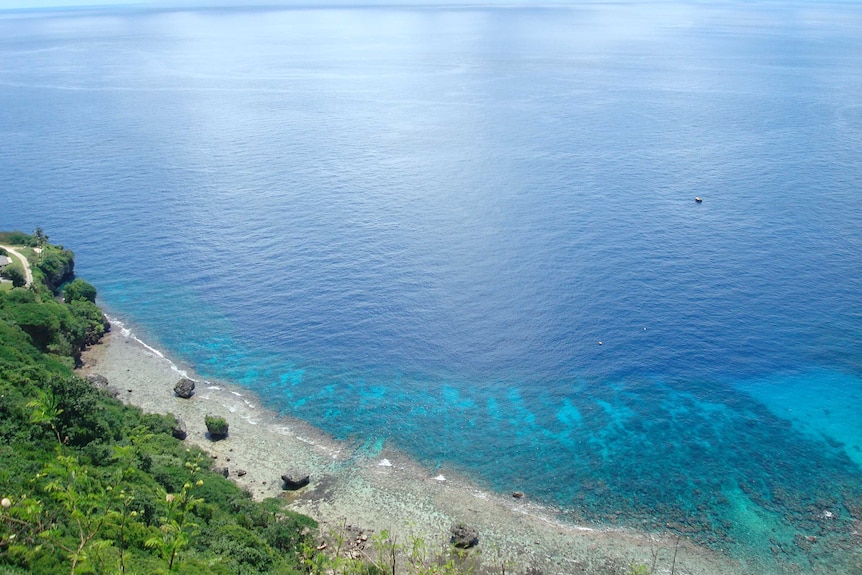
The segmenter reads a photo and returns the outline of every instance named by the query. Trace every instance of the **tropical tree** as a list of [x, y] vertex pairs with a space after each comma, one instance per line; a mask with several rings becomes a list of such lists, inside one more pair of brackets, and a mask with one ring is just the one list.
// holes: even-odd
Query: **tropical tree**
[[189, 480], [184, 483], [179, 493], [175, 494], [166, 494], [166, 501], [168, 505], [168, 516], [163, 517], [159, 535], [149, 538], [145, 543], [146, 547], [158, 549], [162, 557], [166, 561], [169, 572], [175, 570], [175, 564], [182, 549], [188, 546], [192, 536], [199, 530], [199, 525], [191, 521], [192, 511], [205, 500], [195, 497], [193, 493], [196, 488], [200, 488], [204, 484], [203, 480], [197, 478], [201, 470], [202, 457], [198, 455], [196, 459], [185, 463], [185, 467], [189, 473]]
[[66, 552], [71, 564], [70, 575], [75, 575], [77, 567], [91, 557], [88, 551], [107, 546], [105, 542], [100, 541], [97, 536], [105, 519], [109, 499], [107, 495], [112, 487], [106, 487], [89, 473], [89, 469], [81, 465], [76, 457], [58, 454], [55, 461], [43, 470], [42, 475], [49, 481], [43, 488], [68, 514], [74, 535], [72, 541], [60, 526], [45, 532], [41, 535]]
[[63, 413], [63, 409], [59, 407], [59, 402], [56, 396], [50, 389], [46, 390], [36, 388], [36, 398], [28, 403], [27, 407], [33, 410], [31, 414], [30, 422], [37, 424], [45, 424], [51, 427], [59, 444], [63, 443], [58, 426], [59, 416]]
[[36, 227], [34, 234], [33, 234], [36, 240], [36, 247], [40, 248], [40, 249], [44, 247], [47, 243], [49, 238], [44, 232], [41, 227]]
[[85, 300], [94, 303], [97, 295], [97, 291], [96, 288], [84, 280], [78, 278], [67, 284], [66, 285], [63, 290], [63, 294], [64, 300], [68, 303], [79, 300]]

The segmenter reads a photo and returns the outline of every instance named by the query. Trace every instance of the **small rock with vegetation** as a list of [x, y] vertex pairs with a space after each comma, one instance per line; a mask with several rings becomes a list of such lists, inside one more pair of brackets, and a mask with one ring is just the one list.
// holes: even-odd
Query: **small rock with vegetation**
[[217, 416], [205, 415], [205, 422], [210, 439], [215, 440], [225, 439], [228, 435], [229, 426], [228, 423], [224, 418]]

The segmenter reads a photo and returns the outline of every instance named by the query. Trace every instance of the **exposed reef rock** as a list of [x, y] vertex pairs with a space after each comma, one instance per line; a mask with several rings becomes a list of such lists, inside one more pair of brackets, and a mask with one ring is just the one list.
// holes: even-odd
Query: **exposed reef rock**
[[479, 544], [479, 534], [477, 530], [462, 523], [457, 523], [450, 528], [450, 543], [460, 549], [469, 549]]
[[175, 384], [174, 389], [175, 394], [179, 397], [187, 399], [193, 397], [195, 388], [195, 383], [193, 380], [186, 378], [182, 378]]
[[309, 484], [310, 480], [309, 474], [303, 471], [291, 470], [282, 475], [281, 478], [283, 482], [282, 488], [285, 490], [297, 490]]

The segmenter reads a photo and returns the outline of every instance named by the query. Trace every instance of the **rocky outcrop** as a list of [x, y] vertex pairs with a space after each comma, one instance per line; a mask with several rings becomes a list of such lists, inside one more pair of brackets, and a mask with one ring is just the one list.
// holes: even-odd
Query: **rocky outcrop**
[[310, 480], [310, 475], [303, 471], [295, 470], [291, 470], [281, 476], [283, 483], [282, 488], [285, 490], [297, 490], [309, 484]]
[[110, 332], [111, 330], [111, 324], [109, 319], [106, 314], [102, 314], [102, 325], [104, 329], [104, 333], [106, 334]]
[[92, 373], [87, 375], [83, 377], [97, 388], [102, 389], [107, 388], [109, 384], [109, 381], [106, 377], [99, 374]]
[[450, 528], [450, 543], [457, 548], [462, 549], [469, 549], [479, 544], [479, 535], [477, 530], [462, 523], [457, 523]]
[[179, 440], [185, 440], [187, 436], [187, 431], [185, 423], [182, 419], [176, 417], [176, 422], [171, 431], [173, 437]]
[[193, 380], [186, 378], [182, 378], [175, 384], [174, 389], [175, 394], [179, 397], [187, 399], [193, 397], [195, 388], [195, 383]]

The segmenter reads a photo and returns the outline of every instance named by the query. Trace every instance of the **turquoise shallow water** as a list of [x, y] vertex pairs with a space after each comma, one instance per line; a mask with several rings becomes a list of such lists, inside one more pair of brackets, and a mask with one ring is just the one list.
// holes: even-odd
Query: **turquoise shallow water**
[[578, 521], [673, 530], [745, 560], [758, 560], [779, 572], [859, 572], [857, 524], [862, 515], [862, 432], [857, 414], [862, 406], [862, 207], [858, 194], [862, 171], [862, 12], [854, 5], [632, 4], [512, 7], [23, 12], [0, 14], [0, 228], [45, 228], [52, 239], [76, 250], [79, 274], [97, 285], [102, 303], [148, 341], [210, 378], [234, 381], [259, 393], [273, 408], [360, 444], [396, 446], [432, 467], [455, 468], [499, 491], [522, 490]]

